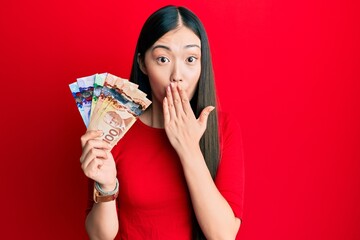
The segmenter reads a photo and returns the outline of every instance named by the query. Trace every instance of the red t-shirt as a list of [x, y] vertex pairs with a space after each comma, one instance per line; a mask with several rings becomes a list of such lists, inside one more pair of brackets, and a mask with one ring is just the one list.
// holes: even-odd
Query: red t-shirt
[[[192, 206], [187, 186], [180, 161], [175, 151], [168, 140], [164, 129], [151, 128], [138, 120], [112, 150], [116, 164], [119, 183], [119, 195], [117, 202], [119, 225], [119, 232], [116, 239], [128, 239], [132, 240], [143, 239], [163, 239], [182, 240], [191, 239]], [[221, 158], [215, 181], [217, 188], [228, 202], [238, 218], [242, 219], [244, 178], [243, 159], [240, 129], [236, 120], [232, 118], [227, 114], [221, 113], [219, 117], [221, 152]], [[89, 196], [88, 213], [93, 205], [92, 197], [93, 183], [89, 180]]]

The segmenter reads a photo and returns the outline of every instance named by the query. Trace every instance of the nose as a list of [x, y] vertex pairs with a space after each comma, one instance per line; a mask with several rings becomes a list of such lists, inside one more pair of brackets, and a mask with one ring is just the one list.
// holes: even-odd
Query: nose
[[175, 63], [173, 67], [171, 76], [170, 77], [170, 81], [173, 82], [181, 82], [183, 81], [181, 72], [181, 68], [179, 64], [180, 63]]
[[179, 78], [173, 78], [172, 77], [171, 82], [176, 82], [177, 83], [183, 81]]

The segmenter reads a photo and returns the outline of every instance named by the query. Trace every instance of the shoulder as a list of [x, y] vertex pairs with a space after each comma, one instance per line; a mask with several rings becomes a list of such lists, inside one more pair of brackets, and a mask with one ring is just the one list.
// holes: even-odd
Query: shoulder
[[241, 141], [241, 129], [240, 124], [238, 120], [234, 114], [230, 112], [219, 111], [218, 114], [219, 131], [221, 140], [223, 143], [230, 139], [228, 138], [234, 138], [234, 137], [240, 141]]
[[226, 127], [229, 123], [232, 124], [238, 124], [238, 122], [235, 116], [232, 112], [219, 111], [218, 113], [219, 125], [222, 127]]

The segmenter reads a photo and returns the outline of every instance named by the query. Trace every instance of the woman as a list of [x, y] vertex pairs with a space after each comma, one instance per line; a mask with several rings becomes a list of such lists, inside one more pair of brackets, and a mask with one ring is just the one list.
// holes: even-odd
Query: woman
[[243, 198], [243, 166], [240, 148], [240, 137], [239, 128], [236, 122], [223, 113], [217, 114], [215, 88], [209, 45], [205, 31], [200, 21], [191, 11], [183, 7], [167, 6], [153, 13], [145, 23], [141, 31], [136, 48], [131, 76], [130, 80], [138, 85], [152, 100], [152, 104], [140, 117], [118, 144], [109, 152], [110, 147], [105, 142], [95, 139], [103, 133], [95, 131], [87, 131], [81, 138], [83, 152], [80, 159], [85, 175], [91, 179], [89, 187], [93, 188], [93, 181], [95, 181], [95, 204], [91, 198], [86, 224], [87, 232], [91, 239], [114, 239], [116, 235], [123, 239], [235, 239], [239, 230]]

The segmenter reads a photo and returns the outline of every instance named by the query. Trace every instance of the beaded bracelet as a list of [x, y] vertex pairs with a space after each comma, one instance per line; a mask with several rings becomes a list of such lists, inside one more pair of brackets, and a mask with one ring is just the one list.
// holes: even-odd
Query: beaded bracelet
[[118, 192], [119, 190], [119, 183], [117, 177], [116, 179], [116, 185], [114, 190], [112, 191], [107, 192], [105, 191], [101, 188], [99, 183], [95, 181], [95, 187], [99, 192], [102, 196], [107, 196], [112, 195]]

